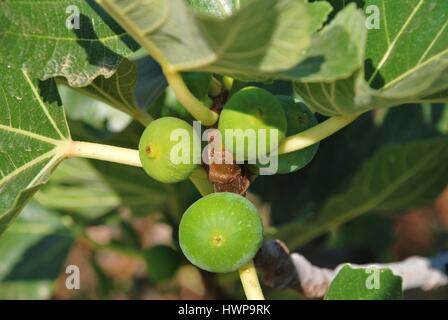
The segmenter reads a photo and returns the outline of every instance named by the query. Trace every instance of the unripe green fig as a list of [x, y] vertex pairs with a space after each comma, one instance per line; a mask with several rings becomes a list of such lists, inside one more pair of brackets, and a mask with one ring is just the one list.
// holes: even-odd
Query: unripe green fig
[[180, 119], [171, 117], [165, 117], [156, 120], [150, 123], [142, 134], [139, 145], [139, 155], [144, 169], [148, 175], [157, 180], [164, 183], [174, 183], [182, 181], [189, 177], [196, 167], [196, 156], [199, 151], [200, 154], [200, 141], [190, 124]]
[[[291, 96], [276, 96], [283, 106], [287, 120], [287, 136], [290, 136], [306, 130], [314, 126], [318, 123], [314, 114], [301, 102], [296, 102]], [[319, 142], [313, 145], [304, 149], [289, 153], [283, 154], [278, 156], [278, 166], [277, 173], [282, 174], [292, 173], [306, 166], [314, 157], [317, 152], [319, 146]], [[258, 167], [264, 167], [258, 163], [257, 163]]]
[[[274, 151], [285, 137], [287, 126], [286, 117], [281, 104], [278, 99], [267, 91], [263, 89], [255, 87], [246, 87], [233, 95], [225, 105], [221, 113], [218, 126], [220, 131], [226, 148], [233, 153], [237, 160], [255, 160], [259, 154], [265, 156]], [[271, 134], [277, 132], [277, 139], [271, 144]], [[226, 135], [226, 131], [234, 134], [229, 137]], [[250, 132], [255, 133], [250, 137]]]
[[202, 198], [189, 207], [182, 217], [179, 228], [179, 236], [180, 246], [184, 254], [191, 263], [204, 270], [212, 272], [233, 272], [247, 263], [253, 258], [260, 247], [263, 239], [263, 229], [261, 220], [257, 209], [250, 201], [238, 194], [224, 192], [222, 193], [213, 193]]

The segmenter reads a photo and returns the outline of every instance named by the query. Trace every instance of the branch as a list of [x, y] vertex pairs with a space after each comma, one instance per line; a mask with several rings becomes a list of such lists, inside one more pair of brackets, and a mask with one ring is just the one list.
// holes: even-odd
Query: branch
[[[301, 292], [306, 298], [319, 298], [323, 297], [328, 289], [331, 282], [339, 270], [342, 266], [342, 264], [333, 270], [314, 266], [304, 257], [297, 253], [290, 254], [288, 249], [283, 242], [276, 240], [269, 240], [264, 242], [262, 247], [257, 255], [255, 259], [255, 264], [262, 274], [262, 278], [265, 284], [273, 288], [284, 289], [289, 288]], [[395, 275], [402, 277], [403, 283], [403, 290], [406, 290], [419, 288], [426, 291], [434, 289], [448, 284], [448, 277], [447, 273], [448, 263], [448, 251], [435, 257], [427, 258], [417, 256], [408, 258], [400, 262], [381, 264], [359, 265], [352, 265], [356, 267], [362, 267], [373, 266], [381, 268], [390, 268]]]

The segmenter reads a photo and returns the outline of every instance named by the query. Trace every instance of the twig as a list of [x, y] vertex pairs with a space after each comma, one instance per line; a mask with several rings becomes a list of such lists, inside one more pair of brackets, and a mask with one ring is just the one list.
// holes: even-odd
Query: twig
[[[319, 298], [324, 296], [331, 282], [339, 270], [342, 266], [342, 264], [333, 270], [314, 266], [304, 257], [297, 253], [290, 254], [288, 249], [280, 240], [269, 240], [264, 242], [262, 247], [255, 259], [255, 264], [262, 274], [262, 278], [265, 284], [271, 287], [281, 289], [289, 288], [301, 292], [306, 298]], [[351, 265], [355, 267], [362, 267], [373, 266], [381, 268], [390, 268], [394, 274], [402, 277], [403, 283], [403, 290], [406, 290], [419, 288], [426, 291], [434, 289], [441, 286], [448, 285], [448, 277], [447, 273], [448, 265], [448, 252], [430, 258], [420, 257], [411, 257], [399, 262], [380, 264], [358, 265]]]

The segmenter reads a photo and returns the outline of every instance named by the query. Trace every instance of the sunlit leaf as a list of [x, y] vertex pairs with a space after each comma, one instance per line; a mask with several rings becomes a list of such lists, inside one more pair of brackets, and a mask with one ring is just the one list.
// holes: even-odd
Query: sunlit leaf
[[[306, 79], [317, 81], [323, 77], [334, 79], [346, 77], [353, 73], [361, 64], [358, 39], [362, 38], [362, 15], [351, 6], [335, 23], [320, 34], [313, 35], [315, 31], [321, 27], [331, 9], [327, 2], [309, 3], [305, 1], [280, 0], [258, 0], [250, 1], [225, 18], [215, 18], [195, 13], [184, 0], [133, 1], [115, 0], [100, 0], [99, 3], [144, 47], [163, 65], [177, 71], [202, 71], [228, 74], [247, 80], [272, 78], [285, 79]], [[199, 8], [214, 16], [221, 16], [213, 10], [198, 4]]]
[[0, 234], [4, 231], [14, 217], [24, 206], [26, 202], [42, 184], [46, 182], [51, 172], [63, 158], [70, 136], [64, 114], [54, 81], [48, 80], [44, 82], [35, 80], [29, 76], [27, 69], [16, 69], [0, 64], [0, 124]]
[[327, 115], [335, 115], [366, 111], [370, 109], [395, 106], [400, 104], [416, 102], [448, 102], [448, 79], [447, 75], [448, 65], [448, 2], [440, 0], [433, 1], [415, 0], [403, 2], [380, 0], [365, 0], [363, 9], [374, 8], [379, 15], [379, 28], [372, 27], [368, 28], [368, 36], [364, 51], [365, 67], [346, 79], [333, 82], [323, 80], [319, 83], [309, 83], [297, 82], [296, 87], [297, 91], [315, 111]]
[[[65, 77], [71, 86], [85, 86], [98, 76], [111, 77], [125, 56], [138, 48], [135, 42], [92, 0], [63, 0], [55, 1], [35, 0], [31, 1], [9, 0], [0, 1], [0, 63], [6, 65], [17, 68], [25, 67], [32, 78], [46, 79], [57, 76]], [[79, 22], [78, 27], [72, 22]]]
[[373, 267], [367, 268], [353, 268], [349, 265], [345, 265], [333, 280], [328, 291], [325, 296], [325, 300], [399, 300], [402, 296], [402, 280], [399, 276], [395, 276], [390, 269], [384, 268], [377, 268]]

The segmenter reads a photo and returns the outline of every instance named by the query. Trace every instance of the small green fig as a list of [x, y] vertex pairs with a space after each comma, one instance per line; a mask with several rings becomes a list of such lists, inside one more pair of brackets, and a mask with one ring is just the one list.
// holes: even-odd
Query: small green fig
[[[285, 137], [287, 126], [286, 117], [281, 104], [275, 96], [263, 89], [255, 87], [246, 87], [233, 95], [225, 105], [221, 113], [218, 126], [224, 140], [224, 144], [237, 158], [237, 160], [255, 160], [260, 153], [265, 156], [274, 151]], [[271, 147], [271, 135], [274, 130], [277, 134], [277, 141], [274, 140]], [[253, 132], [252, 138], [249, 134], [243, 134], [249, 129], [248, 133]], [[226, 137], [226, 131], [234, 134]]]
[[144, 169], [148, 175], [157, 180], [164, 183], [174, 183], [182, 181], [189, 177], [196, 167], [196, 155], [200, 150], [200, 141], [190, 124], [180, 119], [169, 117], [165, 117], [156, 120], [150, 123], [142, 134], [139, 145], [139, 155]]
[[253, 258], [260, 247], [263, 239], [263, 229], [261, 220], [257, 209], [250, 201], [238, 194], [224, 192], [222, 193], [213, 193], [202, 198], [189, 207], [182, 217], [179, 228], [179, 236], [180, 246], [184, 254], [191, 263], [206, 271], [215, 272], [233, 272], [247, 263]]
[[[316, 125], [317, 124], [317, 120], [314, 114], [301, 102], [296, 102], [291, 96], [276, 96], [283, 106], [287, 120], [287, 136], [290, 136], [306, 130]], [[277, 173], [282, 174], [291, 173], [303, 168], [312, 160], [317, 152], [319, 146], [319, 142], [313, 145], [304, 149], [289, 153], [280, 155], [278, 157], [278, 166]], [[257, 163], [257, 167], [263, 167], [261, 164]]]

